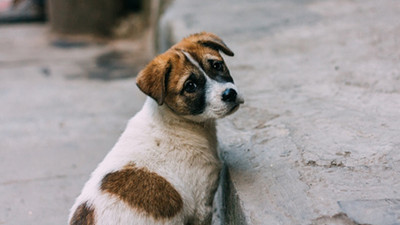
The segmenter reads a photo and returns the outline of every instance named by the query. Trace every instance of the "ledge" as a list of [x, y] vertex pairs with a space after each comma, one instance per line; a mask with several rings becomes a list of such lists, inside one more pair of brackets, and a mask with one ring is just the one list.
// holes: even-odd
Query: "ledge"
[[[400, 23], [398, 16], [400, 5], [388, 0], [381, 2], [370, 0], [361, 2], [347, 1], [250, 1], [195, 1], [175, 0], [159, 23], [159, 44], [162, 51], [189, 34], [205, 30], [218, 34], [236, 54], [233, 58], [225, 57], [235, 81], [245, 96], [246, 104], [236, 113], [218, 123], [218, 135], [224, 160], [228, 168], [224, 189], [225, 224], [280, 224], [387, 224], [400, 223], [399, 201], [400, 179], [399, 137], [400, 133], [400, 69], [398, 65], [399, 56], [394, 49], [399, 49]], [[369, 210], [378, 209], [371, 217]]]

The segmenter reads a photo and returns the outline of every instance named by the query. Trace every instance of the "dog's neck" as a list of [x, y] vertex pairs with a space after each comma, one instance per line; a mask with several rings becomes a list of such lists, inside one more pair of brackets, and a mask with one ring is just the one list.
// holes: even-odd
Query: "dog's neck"
[[165, 134], [172, 137], [175, 136], [188, 137], [187, 141], [188, 140], [191, 144], [194, 140], [193, 141], [191, 137], [195, 136], [200, 137], [196, 140], [202, 140], [200, 145], [207, 145], [208, 152], [212, 154], [215, 158], [219, 158], [218, 155], [217, 145], [216, 126], [215, 120], [209, 120], [202, 122], [195, 122], [183, 117], [176, 114], [167, 106], [165, 104], [160, 106], [152, 98], [148, 97], [140, 113], [144, 116], [143, 119], [149, 119], [149, 121], [153, 121], [147, 126], [157, 126], [161, 128]]
[[174, 127], [187, 128], [193, 131], [194, 129], [205, 130], [215, 134], [216, 124], [215, 119], [212, 119], [204, 121], [197, 121], [190, 118], [190, 116], [184, 116], [178, 115], [174, 112], [165, 104], [161, 105], [161, 106], [156, 103], [152, 98], [148, 97], [146, 100], [143, 108], [146, 108], [152, 116], [161, 122], [170, 125], [170, 127]]

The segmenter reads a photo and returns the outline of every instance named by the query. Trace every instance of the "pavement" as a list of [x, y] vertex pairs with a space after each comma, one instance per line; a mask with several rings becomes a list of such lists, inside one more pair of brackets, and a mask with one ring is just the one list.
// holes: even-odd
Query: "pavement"
[[141, 107], [145, 97], [136, 87], [134, 77], [148, 60], [149, 55], [143, 47], [147, 44], [142, 42], [120, 41], [101, 42], [68, 40], [54, 37], [46, 24], [12, 25], [0, 26], [0, 103], [0, 181], [0, 224], [13, 225], [39, 224], [44, 225], [66, 224], [70, 208], [90, 174], [115, 143], [130, 117], [134, 115]]
[[393, 0], [376, 1], [370, 0], [282, 1], [210, 0], [198, 1], [176, 0], [164, 15], [160, 23], [159, 45], [162, 51], [188, 34], [205, 30], [218, 34], [235, 53], [233, 58], [225, 57], [236, 83], [244, 94], [246, 103], [238, 112], [219, 122], [219, 140], [228, 170], [224, 190], [225, 217], [221, 220], [226, 224], [369, 224], [379, 225], [400, 224], [400, 13], [400, 2]]
[[[162, 51], [188, 34], [205, 30], [218, 34], [235, 53], [235, 58], [225, 57], [237, 85], [244, 95], [246, 102], [239, 111], [218, 123], [219, 143], [226, 167], [219, 200], [221, 224], [342, 224], [346, 225], [363, 224], [379, 225], [400, 224], [400, 3], [396, 0], [349, 0], [301, 1], [245, 0], [197, 1], [175, 0], [160, 19], [157, 45]], [[45, 24], [0, 26], [0, 101], [4, 107], [0, 109], [0, 224], [66, 224], [69, 209], [91, 172], [114, 144], [129, 118], [141, 107], [144, 97], [135, 85], [133, 77], [148, 58], [142, 43], [135, 43], [113, 41], [105, 43], [76, 42], [54, 39]]]

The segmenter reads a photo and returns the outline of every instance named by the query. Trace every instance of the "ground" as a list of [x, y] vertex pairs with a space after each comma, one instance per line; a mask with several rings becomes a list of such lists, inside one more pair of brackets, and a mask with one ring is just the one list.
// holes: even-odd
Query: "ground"
[[49, 32], [47, 25], [42, 24], [0, 26], [0, 101], [3, 106], [0, 109], [0, 194], [0, 224], [66, 224], [70, 208], [90, 174], [117, 140], [129, 118], [139, 110], [145, 97], [136, 87], [134, 77], [149, 59], [150, 54], [144, 47], [148, 44], [144, 41], [71, 41], [56, 37]]
[[[222, 221], [231, 224], [369, 224], [377, 225], [400, 224], [400, 140], [400, 3], [395, 0], [376, 1], [372, 0], [281, 1], [213, 0], [193, 1], [175, 0], [164, 15], [159, 24], [157, 44], [162, 51], [188, 34], [205, 30], [218, 34], [235, 53], [235, 58], [225, 57], [235, 82], [245, 97], [245, 103], [238, 112], [218, 123], [218, 133], [228, 177], [225, 181], [222, 195], [226, 201], [226, 216], [221, 215]], [[0, 224], [65, 224], [69, 208], [93, 169], [115, 142], [129, 118], [140, 108], [144, 97], [135, 86], [133, 76], [138, 70], [137, 66], [129, 67], [125, 59], [133, 60], [135, 66], [143, 63], [137, 57], [143, 52], [140, 46], [117, 42], [103, 44], [71, 43], [52, 38], [45, 25], [0, 26], [0, 115], [0, 194], [0, 220]]]

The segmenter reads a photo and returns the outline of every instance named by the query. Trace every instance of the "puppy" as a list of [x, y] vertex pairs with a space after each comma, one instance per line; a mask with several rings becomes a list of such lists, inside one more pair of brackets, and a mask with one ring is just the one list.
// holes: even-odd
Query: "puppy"
[[189, 36], [149, 63], [138, 75], [136, 80], [138, 88], [149, 96], [145, 102], [143, 107], [130, 121], [116, 144], [92, 174], [72, 208], [69, 218], [69, 225], [111, 225], [115, 224], [126, 225], [183, 224], [211, 224], [212, 202], [217, 187], [221, 164], [218, 156], [215, 120], [231, 114], [238, 109], [243, 100], [239, 94], [227, 67], [219, 52], [222, 52], [229, 56], [235, 55], [218, 36], [204, 32]]

